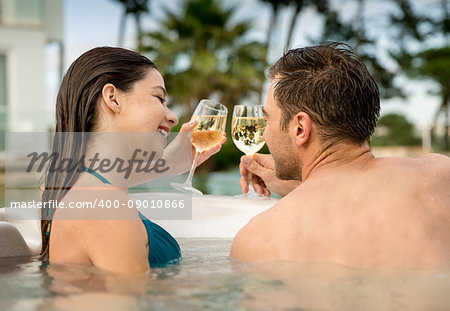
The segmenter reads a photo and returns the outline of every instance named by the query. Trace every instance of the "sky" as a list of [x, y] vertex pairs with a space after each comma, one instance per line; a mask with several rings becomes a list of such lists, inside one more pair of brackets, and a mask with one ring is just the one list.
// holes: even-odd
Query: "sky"
[[[112, 0], [63, 0], [64, 5], [63, 20], [63, 27], [65, 50], [65, 70], [79, 56], [84, 52], [94, 47], [101, 46], [118, 46], [119, 25], [122, 12], [120, 4]], [[440, 98], [429, 94], [435, 87], [434, 83], [409, 80], [400, 78], [399, 81], [408, 95], [406, 99], [395, 98], [388, 100], [382, 100], [382, 115], [387, 113], [398, 112], [403, 114], [420, 129], [430, 125], [440, 103]], [[237, 8], [236, 20], [252, 20], [254, 30], [249, 37], [256, 40], [264, 40], [266, 35], [270, 19], [270, 7], [257, 0], [227, 0], [223, 2], [225, 6], [233, 6]], [[381, 35], [382, 39], [379, 47], [381, 54], [384, 48], [393, 43], [379, 31], [386, 31], [387, 22], [386, 18], [393, 9], [388, 0], [368, 0], [365, 10], [367, 18], [367, 30], [375, 35]], [[311, 9], [307, 9], [297, 21], [292, 47], [300, 47], [310, 45], [308, 38], [316, 36], [321, 32], [321, 18]], [[46, 59], [48, 71], [47, 76], [47, 94], [49, 109], [53, 109], [59, 84], [57, 57], [57, 48], [54, 44], [47, 48]], [[150, 14], [143, 19], [143, 30], [157, 29], [158, 25], [156, 20], [162, 18], [161, 6], [176, 11], [181, 0], [151, 0]], [[285, 8], [282, 12], [280, 20], [281, 26], [274, 36], [275, 40], [269, 53], [269, 62], [273, 64], [282, 54], [291, 12]], [[333, 5], [337, 7], [346, 19], [354, 18], [354, 1], [344, 0], [334, 0]], [[135, 48], [133, 19], [127, 18], [125, 48]], [[441, 0], [413, 0], [419, 10], [428, 10], [434, 5], [438, 5]]]

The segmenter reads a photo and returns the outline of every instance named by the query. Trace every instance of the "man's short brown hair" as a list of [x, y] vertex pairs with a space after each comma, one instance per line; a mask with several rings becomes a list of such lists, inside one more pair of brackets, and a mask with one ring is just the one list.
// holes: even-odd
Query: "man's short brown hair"
[[360, 57], [355, 54], [347, 44], [333, 42], [321, 45], [290, 50], [281, 57], [269, 70], [269, 78], [276, 81], [274, 88], [274, 96], [282, 112], [282, 119], [281, 128], [286, 129], [287, 125], [294, 115], [301, 111], [308, 114], [316, 125], [320, 136], [324, 142], [333, 144], [340, 141], [348, 141], [361, 144], [369, 139], [375, 128], [380, 111], [379, 92], [378, 87]]

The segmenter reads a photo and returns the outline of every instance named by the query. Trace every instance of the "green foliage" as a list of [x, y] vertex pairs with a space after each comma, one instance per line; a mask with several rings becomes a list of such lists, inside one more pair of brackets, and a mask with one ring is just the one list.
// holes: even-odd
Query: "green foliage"
[[440, 88], [440, 94], [444, 96], [446, 94], [450, 94], [450, 45], [439, 48], [425, 50], [419, 53], [414, 57], [416, 57], [415, 64], [412, 65], [412, 74], [416, 73], [420, 77], [431, 79], [435, 81], [439, 84]]
[[227, 137], [227, 141], [222, 147], [221, 151], [214, 156], [214, 160], [217, 167], [223, 170], [226, 170], [234, 168], [239, 165], [241, 156], [244, 154], [236, 148], [231, 138], [232, 137]]
[[413, 124], [408, 121], [403, 115], [392, 113], [394, 114], [388, 114], [384, 116], [379, 120], [377, 124], [377, 128], [374, 134], [371, 139], [371, 144], [374, 146], [388, 146], [411, 145], [421, 145], [421, 139], [417, 137], [415, 133], [415, 129]]
[[391, 15], [390, 18], [393, 25], [401, 29], [401, 37], [408, 36], [420, 41], [423, 40], [423, 34], [419, 30], [421, 22], [422, 23], [428, 20], [414, 11], [409, 1], [407, 0], [396, 0], [394, 1], [398, 6], [401, 13], [400, 15]]
[[[435, 115], [433, 127], [435, 129], [440, 115], [444, 115], [444, 137], [442, 149], [446, 150], [450, 150], [450, 138], [448, 133], [450, 124], [450, 47], [449, 43], [450, 15], [448, 1], [440, 1], [442, 15], [425, 16], [423, 12], [415, 12], [413, 9], [409, 0], [395, 0], [400, 10], [400, 15], [396, 16], [391, 16], [391, 21], [399, 30], [396, 40], [398, 43], [398, 49], [391, 52], [391, 56], [396, 60], [400, 67], [401, 72], [414, 79], [425, 79], [433, 81], [438, 85], [437, 95], [441, 97], [441, 103]], [[419, 50], [412, 51], [409, 47], [414, 45], [419, 46]]]
[[146, 34], [146, 42], [141, 52], [147, 53], [155, 62], [163, 73], [171, 98], [174, 102], [184, 104], [188, 115], [191, 107], [203, 98], [215, 97], [229, 108], [238, 103], [245, 97], [254, 97], [259, 95], [259, 91], [265, 79], [264, 71], [267, 65], [264, 59], [265, 51], [265, 45], [257, 42], [247, 42], [244, 37], [252, 26], [246, 21], [236, 23], [231, 22], [236, 9], [223, 9], [218, 0], [189, 0], [184, 2], [181, 13], [166, 12], [166, 17], [161, 23], [160, 31]]
[[403, 72], [410, 77], [417, 79], [424, 79], [436, 82], [438, 86], [438, 94], [443, 97], [450, 95], [450, 45], [439, 48], [435, 48], [427, 49], [417, 53], [410, 53], [404, 50], [394, 55], [395, 59], [402, 68]]
[[[264, 72], [267, 66], [265, 61], [266, 45], [257, 42], [246, 40], [245, 37], [251, 28], [250, 21], [232, 21], [235, 12], [234, 8], [224, 9], [218, 0], [188, 0], [183, 2], [183, 6], [179, 14], [167, 10], [158, 31], [144, 34], [144, 45], [140, 51], [148, 55], [158, 66], [164, 76], [171, 102], [185, 106], [184, 113], [180, 118], [180, 124], [190, 118], [192, 109], [200, 99], [214, 97], [228, 107], [230, 112], [235, 104], [239, 104], [244, 98], [251, 99], [258, 98], [265, 78]], [[216, 170], [225, 169], [238, 165], [241, 153], [234, 145], [230, 137], [220, 153], [216, 154], [199, 168], [199, 174], [206, 170]], [[229, 117], [227, 129], [231, 127], [231, 118]]]

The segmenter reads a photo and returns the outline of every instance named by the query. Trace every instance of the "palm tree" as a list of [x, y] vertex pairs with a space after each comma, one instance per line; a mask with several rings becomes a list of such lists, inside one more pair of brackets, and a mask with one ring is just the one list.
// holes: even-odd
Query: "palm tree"
[[141, 14], [149, 12], [148, 8], [149, 2], [148, 0], [113, 0], [120, 3], [123, 5], [123, 12], [120, 23], [118, 45], [123, 46], [126, 27], [126, 19], [129, 14], [133, 15], [135, 20], [137, 39], [137, 49], [139, 50], [142, 45], [142, 35], [141, 18]]
[[244, 37], [250, 29], [250, 24], [246, 22], [231, 23], [235, 8], [225, 9], [220, 6], [218, 0], [189, 0], [184, 3], [181, 13], [166, 12], [166, 18], [162, 23], [159, 31], [145, 34], [150, 45], [144, 46], [142, 51], [150, 56], [164, 73], [166, 84], [172, 100], [182, 103], [187, 111], [201, 99], [211, 97], [219, 98], [222, 103], [231, 108], [245, 97], [250, 97], [259, 91], [265, 79], [264, 71], [267, 66], [264, 57], [266, 49], [264, 44], [246, 41]]
[[440, 115], [444, 115], [444, 146], [445, 150], [450, 150], [449, 130], [450, 120], [450, 45], [445, 47], [433, 49], [429, 49], [418, 53], [415, 57], [416, 60], [413, 65], [410, 74], [414, 76], [432, 80], [438, 83], [439, 88], [437, 93], [441, 98], [441, 103], [435, 115], [434, 121], [433, 123], [435, 128]]
[[315, 6], [318, 12], [322, 14], [326, 14], [330, 10], [328, 9], [329, 5], [328, 0], [290, 0], [286, 2], [289, 5], [294, 5], [294, 13], [292, 16], [287, 37], [285, 46], [285, 50], [289, 50], [291, 48], [291, 44], [293, 37], [293, 32], [295, 28], [296, 22], [303, 8], [309, 5]]
[[[272, 39], [273, 34], [277, 26], [278, 22], [278, 17], [280, 8], [284, 5], [285, 5], [289, 4], [290, 0], [263, 0], [261, 1], [270, 4], [272, 13], [271, 12], [271, 17], [266, 37], [267, 49], [268, 50]], [[266, 55], [266, 59], [267, 57], [267, 50]]]
[[[437, 17], [426, 16], [422, 13], [415, 12], [409, 0], [397, 0], [395, 1], [402, 14], [398, 16], [392, 16], [391, 20], [399, 31], [399, 38], [396, 39], [400, 44], [400, 50], [391, 53], [391, 55], [401, 68], [401, 72], [412, 78], [421, 78], [432, 80], [437, 83], [438, 87], [437, 95], [441, 96], [441, 103], [434, 117], [432, 128], [432, 133], [436, 126], [439, 116], [444, 115], [445, 128], [444, 141], [444, 149], [450, 150], [449, 134], [450, 114], [450, 46], [448, 42], [450, 30], [450, 17], [448, 1], [441, 1], [442, 10], [443, 14], [442, 18]], [[420, 46], [428, 48], [418, 52], [413, 52], [408, 49], [412, 42], [420, 43]], [[431, 42], [436, 42], [436, 37], [442, 37], [443, 45], [430, 48], [427, 39], [431, 37]]]
[[293, 32], [297, 18], [300, 13], [302, 9], [304, 4], [304, 0], [294, 0], [289, 2], [293, 2], [295, 6], [295, 10], [290, 23], [287, 39], [285, 46], [285, 50], [288, 50], [290, 47], [292, 39], [293, 33]]

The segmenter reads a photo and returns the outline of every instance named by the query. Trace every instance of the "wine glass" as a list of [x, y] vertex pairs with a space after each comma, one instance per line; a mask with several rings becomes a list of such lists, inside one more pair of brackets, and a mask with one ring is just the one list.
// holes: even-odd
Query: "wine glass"
[[[261, 105], [255, 105], [251, 106], [243, 105], [235, 105], [233, 110], [232, 129], [232, 139], [237, 148], [248, 156], [253, 156], [253, 154], [257, 152], [263, 147], [265, 143], [263, 138], [263, 134], [266, 126], [266, 122]], [[254, 198], [262, 196], [253, 190], [254, 189], [251, 183], [252, 174], [249, 171], [248, 176], [249, 182], [249, 193], [242, 195], [238, 195], [241, 197], [247, 197]]]
[[192, 178], [200, 156], [203, 151], [206, 151], [220, 143], [226, 128], [226, 121], [228, 110], [225, 106], [217, 102], [210, 100], [206, 100], [204, 99], [199, 102], [193, 114], [191, 119], [195, 120], [196, 124], [192, 133], [192, 144], [196, 150], [194, 159], [188, 177], [184, 183], [171, 183], [171, 186], [178, 190], [196, 195], [202, 195], [202, 192], [192, 186]]

